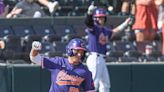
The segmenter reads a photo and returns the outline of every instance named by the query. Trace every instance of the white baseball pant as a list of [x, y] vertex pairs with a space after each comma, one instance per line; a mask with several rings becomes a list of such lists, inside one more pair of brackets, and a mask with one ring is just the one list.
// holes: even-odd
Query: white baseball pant
[[98, 91], [101, 92], [110, 92], [110, 87], [111, 87], [110, 83], [110, 79], [109, 75], [105, 61], [104, 56], [106, 55], [99, 54], [95, 52], [91, 52], [87, 59], [86, 63], [88, 68], [92, 73], [92, 76], [93, 78], [96, 91], [100, 90]]

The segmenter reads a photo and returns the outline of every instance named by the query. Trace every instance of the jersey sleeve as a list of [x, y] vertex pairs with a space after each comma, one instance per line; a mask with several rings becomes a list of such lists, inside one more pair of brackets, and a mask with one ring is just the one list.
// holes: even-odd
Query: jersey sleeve
[[112, 30], [113, 29], [106, 28], [107, 31], [106, 31], [109, 38], [110, 39], [111, 38], [113, 33]]
[[[60, 69], [61, 68], [61, 64], [59, 64], [62, 62], [61, 59], [57, 57], [52, 58], [44, 57], [43, 60], [42, 67], [48, 69]], [[61, 62], [60, 62], [60, 61], [61, 61]]]
[[94, 27], [94, 24], [93, 15], [89, 15], [87, 14], [85, 21], [85, 25], [90, 28]]

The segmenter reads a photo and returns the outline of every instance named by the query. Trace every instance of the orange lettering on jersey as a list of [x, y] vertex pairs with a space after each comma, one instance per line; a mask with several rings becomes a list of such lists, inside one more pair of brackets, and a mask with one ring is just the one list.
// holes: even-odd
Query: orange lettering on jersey
[[58, 73], [57, 78], [57, 82], [55, 82], [59, 85], [74, 85], [79, 86], [84, 80], [85, 79], [77, 76], [66, 74], [68, 73], [64, 70], [62, 70]]
[[80, 92], [78, 88], [72, 87], [70, 87], [69, 92]]
[[108, 36], [105, 36], [102, 32], [99, 36], [99, 43], [103, 45], [105, 45], [108, 41]]

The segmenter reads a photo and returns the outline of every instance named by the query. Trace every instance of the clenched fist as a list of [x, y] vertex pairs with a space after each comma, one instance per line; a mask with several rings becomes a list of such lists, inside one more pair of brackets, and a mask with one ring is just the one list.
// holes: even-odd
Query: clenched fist
[[94, 10], [98, 7], [94, 6], [94, 2], [92, 2], [92, 3], [88, 8], [87, 14], [88, 13], [90, 15], [92, 15], [94, 11]]
[[32, 49], [35, 50], [41, 50], [42, 47], [40, 42], [38, 41], [33, 41], [32, 45]]

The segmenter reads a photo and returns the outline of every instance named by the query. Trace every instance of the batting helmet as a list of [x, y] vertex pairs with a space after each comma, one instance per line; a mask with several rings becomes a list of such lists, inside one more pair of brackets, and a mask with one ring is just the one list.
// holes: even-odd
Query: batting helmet
[[72, 50], [73, 49], [80, 49], [86, 51], [85, 42], [82, 40], [78, 38], [75, 38], [71, 40], [68, 44], [66, 48], [66, 52], [68, 56], [74, 56], [74, 54]]
[[102, 9], [103, 8], [99, 8], [95, 10], [93, 16], [96, 17], [106, 17], [107, 15], [106, 14], [106, 10]]

